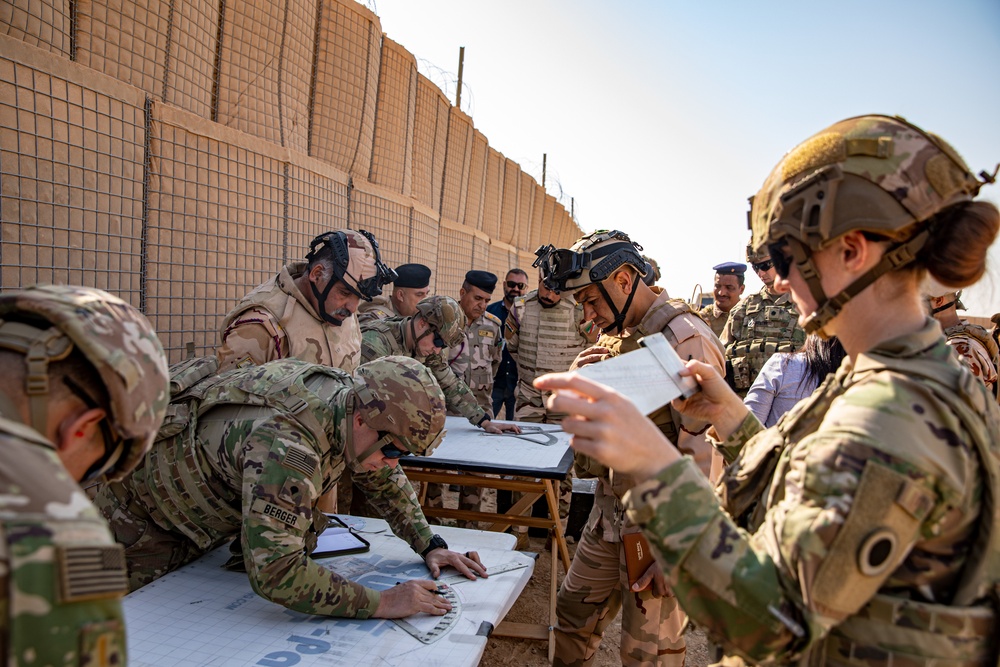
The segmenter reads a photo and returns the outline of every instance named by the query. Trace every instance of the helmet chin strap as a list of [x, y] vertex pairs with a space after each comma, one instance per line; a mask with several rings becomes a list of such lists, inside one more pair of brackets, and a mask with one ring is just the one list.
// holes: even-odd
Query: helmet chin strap
[[341, 326], [343, 321], [332, 316], [328, 313], [325, 307], [325, 302], [329, 294], [333, 287], [339, 280], [331, 278], [328, 282], [322, 293], [318, 289], [313, 281], [309, 280], [312, 291], [317, 301], [317, 309], [321, 318], [326, 322], [335, 326]]
[[635, 294], [638, 288], [640, 278], [633, 281], [632, 289], [620, 313], [614, 303], [610, 295], [604, 286], [603, 281], [596, 284], [600, 292], [614, 315], [614, 319], [610, 325], [603, 330], [613, 334], [623, 332], [625, 319]]
[[878, 263], [833, 297], [827, 297], [822, 289], [819, 273], [815, 266], [810, 249], [798, 239], [790, 238], [786, 239], [796, 265], [807, 284], [813, 297], [819, 305], [815, 311], [805, 319], [803, 326], [807, 334], [815, 334], [823, 338], [830, 337], [823, 329], [843, 308], [845, 304], [883, 275], [907, 266], [915, 261], [920, 250], [926, 243], [931, 230], [926, 227], [908, 241], [896, 244], [886, 251]]
[[947, 310], [957, 304], [958, 300], [956, 299], [940, 306], [936, 308], [931, 308], [931, 315], [935, 315], [942, 312]]

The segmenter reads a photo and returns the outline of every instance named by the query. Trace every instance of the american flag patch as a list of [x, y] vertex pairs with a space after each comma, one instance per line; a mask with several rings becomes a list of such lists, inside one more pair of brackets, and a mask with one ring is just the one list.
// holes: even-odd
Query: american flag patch
[[316, 458], [310, 454], [302, 450], [295, 447], [289, 447], [282, 462], [283, 466], [299, 471], [310, 477], [314, 474], [317, 464]]
[[60, 577], [60, 598], [62, 602], [74, 602], [84, 600], [119, 596], [128, 592], [128, 586], [124, 550], [119, 544], [112, 546], [91, 546], [57, 547], [57, 554]]

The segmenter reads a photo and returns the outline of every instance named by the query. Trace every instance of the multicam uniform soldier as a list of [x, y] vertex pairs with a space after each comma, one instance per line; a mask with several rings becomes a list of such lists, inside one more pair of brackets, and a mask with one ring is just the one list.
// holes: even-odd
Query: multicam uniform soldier
[[[462, 312], [457, 302], [449, 297], [436, 295], [419, 302], [416, 315], [364, 323], [361, 355], [364, 362], [390, 355], [402, 355], [417, 359], [429, 369], [443, 390], [449, 412], [464, 416], [473, 424], [491, 433], [521, 432], [515, 424], [493, 424], [489, 414], [476, 401], [468, 387], [448, 366], [441, 355], [445, 347], [456, 347], [465, 339], [461, 324]], [[479, 493], [476, 489], [460, 498], [460, 508], [467, 509], [479, 505]], [[427, 496], [428, 505], [440, 507], [441, 493], [439, 485], [429, 485]]]
[[939, 327], [923, 310], [919, 285], [924, 272], [957, 288], [973, 283], [985, 272], [987, 251], [1000, 229], [1000, 214], [992, 203], [972, 201], [981, 185], [951, 146], [897, 117], [867, 116], [840, 121], [794, 148], [773, 171], [752, 203], [753, 244], [758, 248], [769, 246], [783, 286], [790, 288], [807, 332], [839, 337], [849, 355], [839, 370], [778, 424], [765, 432], [714, 370], [692, 361], [685, 372], [699, 381], [702, 391], [676, 404], [683, 412], [708, 418], [732, 462], [715, 494], [701, 473], [669, 445], [626, 399], [582, 378], [552, 376], [538, 380], [541, 389], [558, 391], [552, 405], [576, 416], [563, 424], [581, 450], [646, 479], [626, 497], [630, 517], [641, 525], [688, 614], [726, 648], [726, 665], [755, 663], [844, 666], [997, 665], [997, 590], [1000, 574], [1000, 439], [1000, 408], [948, 347]]
[[710, 326], [717, 336], [721, 336], [724, 330], [731, 311], [737, 304], [745, 289], [744, 275], [747, 267], [745, 264], [734, 262], [725, 262], [712, 267], [715, 272], [713, 291], [713, 303], [701, 309], [699, 314]]
[[449, 347], [447, 351], [448, 364], [456, 375], [463, 380], [472, 392], [477, 403], [493, 418], [492, 398], [493, 381], [501, 360], [504, 346], [503, 325], [497, 317], [485, 311], [498, 279], [494, 274], [484, 271], [468, 271], [460, 293], [459, 305], [465, 316], [464, 339], [458, 345]]
[[415, 263], [399, 265], [395, 270], [396, 277], [393, 283], [393, 290], [390, 296], [383, 295], [377, 296], [370, 301], [361, 303], [358, 308], [357, 313], [358, 322], [363, 323], [367, 321], [403, 316], [412, 316], [416, 311], [416, 304], [429, 295], [429, 283], [432, 271], [424, 265]]
[[433, 582], [410, 582], [404, 590], [375, 591], [341, 578], [308, 557], [327, 519], [315, 506], [320, 495], [335, 484], [346, 465], [359, 475], [354, 476], [394, 532], [425, 558], [433, 576], [447, 563], [472, 578], [472, 571], [484, 573], [478, 560], [449, 551], [441, 538], [432, 534], [409, 483], [394, 459], [407, 454], [425, 455], [441, 441], [445, 416], [443, 395], [427, 368], [409, 358], [389, 357], [361, 366], [353, 377], [337, 369], [289, 359], [215, 375], [211, 366], [198, 373], [199, 364], [216, 361], [212, 357], [193, 360], [189, 369], [175, 369], [176, 392], [157, 442], [129, 478], [103, 488], [95, 501], [110, 523], [117, 540], [126, 546], [131, 589], [136, 589], [236, 537], [232, 547], [240, 554], [230, 563], [247, 572], [253, 590], [266, 599], [304, 613], [359, 618], [404, 616], [420, 611], [443, 614], [449, 608], [434, 601]]
[[956, 310], [965, 308], [960, 299], [961, 291], [954, 291], [935, 283], [927, 287], [929, 312], [941, 325], [948, 345], [954, 348], [960, 359], [986, 386], [991, 393], [996, 397], [998, 380], [997, 373], [1000, 366], [1000, 356], [997, 345], [987, 329], [959, 317]]
[[318, 235], [312, 242], [305, 261], [287, 265], [273, 278], [251, 291], [224, 318], [221, 333], [221, 343], [217, 351], [221, 372], [277, 359], [294, 358], [353, 372], [359, 364], [360, 330], [355, 312], [361, 300], [369, 301], [381, 293], [382, 286], [392, 281], [396, 274], [381, 263], [377, 242], [369, 232], [344, 229]]
[[732, 386], [740, 396], [744, 396], [765, 363], [775, 352], [795, 352], [805, 343], [805, 332], [798, 324], [798, 312], [788, 294], [778, 292], [774, 287], [775, 274], [772, 261], [766, 249], [755, 249], [748, 245], [747, 258], [764, 285], [758, 293], [752, 294], [733, 307], [720, 339], [725, 347], [727, 364]]
[[[583, 309], [570, 295], [564, 296], [546, 287], [540, 277], [539, 288], [516, 300], [506, 320], [505, 333], [507, 347], [517, 364], [518, 382], [515, 391], [515, 421], [559, 424], [565, 415], [548, 411], [545, 406], [542, 393], [533, 387], [532, 380], [546, 373], [565, 371], [571, 366], [577, 355], [597, 340], [598, 328], [591, 322], [584, 322]], [[572, 495], [572, 474], [559, 483], [559, 514], [564, 533]], [[518, 532], [526, 535], [527, 527], [519, 527]]]
[[[625, 518], [621, 497], [633, 485], [633, 479], [580, 454], [576, 462], [579, 475], [599, 478], [593, 510], [585, 527], [572, 564], [561, 587], [557, 601], [556, 664], [585, 665], [597, 651], [604, 630], [622, 607], [621, 657], [624, 664], [683, 665], [685, 653], [683, 633], [684, 616], [656, 566], [650, 567], [636, 588], [628, 588], [621, 534], [638, 532], [639, 528]], [[723, 348], [706, 323], [684, 302], [670, 299], [661, 288], [647, 286], [641, 279], [647, 269], [638, 247], [626, 234], [616, 231], [599, 231], [582, 238], [570, 249], [540, 248], [537, 252], [545, 286], [562, 292], [572, 291], [584, 310], [584, 317], [603, 329], [596, 346], [583, 351], [574, 362], [574, 368], [634, 350], [643, 336], [662, 333], [683, 359], [699, 359], [723, 371]], [[693, 456], [708, 474], [712, 447], [704, 435], [708, 425], [700, 419], [683, 417], [668, 406], [653, 413], [652, 419], [674, 443]]]
[[[0, 292], [0, 365], [6, 380], [0, 388], [0, 621], [0, 657], [5, 665], [126, 665], [124, 617], [119, 600], [128, 590], [123, 551], [113, 540], [103, 519], [76, 482], [118, 478], [133, 468], [151, 444], [165, 412], [169, 393], [166, 361], [159, 342], [148, 321], [130, 305], [100, 290], [67, 286], [47, 286]], [[93, 563], [94, 567], [77, 567], [80, 562]]]

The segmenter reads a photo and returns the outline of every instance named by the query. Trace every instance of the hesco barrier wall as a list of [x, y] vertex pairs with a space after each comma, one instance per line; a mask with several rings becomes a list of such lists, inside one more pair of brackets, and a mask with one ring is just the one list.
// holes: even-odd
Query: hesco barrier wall
[[534, 285], [533, 250], [543, 243], [567, 246], [582, 234], [563, 206], [516, 163], [506, 158], [417, 68], [413, 54], [383, 35], [377, 15], [349, 0], [140, 0], [130, 3], [87, 0], [3, 0], [0, 9], [0, 290], [41, 282], [86, 284], [112, 291], [148, 314], [173, 360], [215, 350], [220, 320], [238, 298], [277, 272], [283, 264], [301, 258], [314, 235], [340, 226], [373, 231], [389, 265], [418, 261], [433, 268], [432, 291], [456, 296], [466, 270], [485, 269], [502, 276], [511, 266], [523, 267]]

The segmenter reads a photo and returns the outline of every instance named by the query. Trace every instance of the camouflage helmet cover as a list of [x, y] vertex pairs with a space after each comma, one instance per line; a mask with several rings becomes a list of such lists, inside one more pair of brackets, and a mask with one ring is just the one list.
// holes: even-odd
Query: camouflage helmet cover
[[765, 246], [755, 251], [752, 241], [747, 244], [746, 253], [746, 259], [751, 264], [761, 263], [770, 259], [770, 254]]
[[358, 400], [358, 412], [369, 428], [394, 434], [409, 453], [419, 456], [428, 455], [443, 439], [446, 409], [444, 394], [430, 370], [423, 364], [409, 357], [386, 356], [362, 365], [355, 372], [354, 392]]
[[167, 364], [160, 341], [146, 317], [126, 302], [102, 290], [75, 286], [48, 285], [30, 287], [0, 293], [0, 320], [26, 316], [45, 320], [63, 333], [94, 367], [104, 383], [110, 402], [109, 424], [114, 433], [125, 442], [125, 450], [109, 478], [118, 480], [134, 468], [152, 444], [164, 416], [169, 399], [169, 378]]
[[761, 249], [790, 235], [814, 250], [850, 231], [869, 231], [903, 241], [915, 233], [914, 225], [926, 220], [947, 206], [972, 199], [981, 185], [954, 149], [944, 141], [898, 117], [867, 115], [847, 119], [834, 124], [795, 147], [775, 167], [751, 202], [750, 222], [753, 248]]
[[459, 305], [455, 300], [449, 297], [440, 295], [434, 295], [422, 299], [417, 305], [417, 313], [433, 328], [439, 333], [447, 346], [452, 347], [460, 344], [465, 336], [462, 325], [462, 318], [464, 314]]

